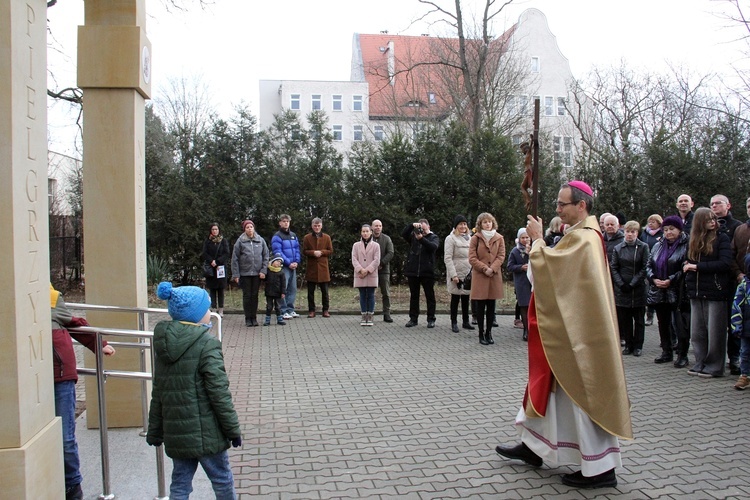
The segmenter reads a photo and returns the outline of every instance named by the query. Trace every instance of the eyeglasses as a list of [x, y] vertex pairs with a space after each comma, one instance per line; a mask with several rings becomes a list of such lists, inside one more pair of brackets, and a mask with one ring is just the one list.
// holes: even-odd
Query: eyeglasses
[[569, 205], [575, 205], [578, 203], [576, 202], [564, 202], [558, 201], [553, 205], [557, 208], [562, 208]]

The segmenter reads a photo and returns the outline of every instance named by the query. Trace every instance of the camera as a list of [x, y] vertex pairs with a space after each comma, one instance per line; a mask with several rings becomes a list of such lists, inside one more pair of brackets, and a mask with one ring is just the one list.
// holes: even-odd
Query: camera
[[456, 283], [456, 287], [460, 290], [463, 289], [464, 284], [464, 280], [459, 279], [458, 283]]
[[424, 231], [420, 223], [418, 226], [414, 226], [413, 229], [413, 233], [416, 234], [423, 234]]

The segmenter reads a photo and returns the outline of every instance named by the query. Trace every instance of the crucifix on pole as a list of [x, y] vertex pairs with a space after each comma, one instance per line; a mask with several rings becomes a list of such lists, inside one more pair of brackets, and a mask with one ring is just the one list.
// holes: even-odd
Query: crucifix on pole
[[525, 203], [525, 208], [536, 218], [538, 214], [538, 198], [539, 140], [538, 142], [539, 128], [540, 102], [538, 98], [534, 102], [534, 111], [533, 134], [531, 134], [529, 141], [521, 144], [520, 148], [524, 156], [524, 177], [521, 186], [521, 191], [523, 195]]
[[539, 129], [540, 107], [540, 99], [536, 97], [534, 105], [534, 116], [532, 142], [533, 149], [532, 200], [531, 215], [536, 218], [538, 215], [538, 210], [539, 194], [538, 190], [539, 172]]

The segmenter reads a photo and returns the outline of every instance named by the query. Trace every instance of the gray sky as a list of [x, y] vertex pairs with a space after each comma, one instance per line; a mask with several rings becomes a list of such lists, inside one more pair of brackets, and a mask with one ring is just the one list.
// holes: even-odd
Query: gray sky
[[[170, 78], [199, 76], [214, 94], [213, 104], [220, 116], [229, 117], [233, 105], [245, 101], [257, 116], [258, 79], [349, 80], [352, 33], [377, 33], [384, 29], [395, 34], [418, 35], [446, 35], [445, 24], [414, 22], [428, 8], [414, 0], [288, 0], [276, 2], [249, 0], [217, 0], [204, 11], [195, 6], [186, 12], [165, 12], [162, 0], [147, 0], [147, 34], [152, 44], [153, 68], [153, 97], [157, 100]], [[668, 64], [690, 67], [696, 74], [719, 73], [731, 80], [734, 66], [748, 66], [741, 52], [745, 45], [735, 40], [743, 33], [720, 16], [721, 12], [731, 12], [729, 4], [721, 0], [629, 0], [625, 2], [605, 0], [516, 0], [494, 24], [494, 33], [499, 34], [516, 21], [523, 10], [536, 7], [543, 12], [563, 54], [569, 59], [574, 76], [581, 79], [595, 66], [617, 65], [623, 59], [632, 69], [666, 72]], [[76, 27], [83, 22], [83, 0], [64, 0], [48, 10], [53, 50], [48, 51], [48, 62], [55, 79], [50, 81], [51, 89], [75, 86]], [[54, 150], [71, 153], [69, 123], [76, 118], [65, 112], [66, 105], [57, 104], [50, 111], [50, 137]], [[465, 0], [465, 16], [471, 16], [482, 0]], [[438, 4], [451, 7], [454, 0], [439, 0]]]

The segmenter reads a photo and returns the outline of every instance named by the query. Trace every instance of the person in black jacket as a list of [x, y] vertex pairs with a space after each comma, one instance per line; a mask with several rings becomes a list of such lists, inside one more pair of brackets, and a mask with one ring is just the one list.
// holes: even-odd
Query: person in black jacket
[[665, 217], [662, 226], [664, 237], [654, 245], [647, 267], [647, 279], [649, 283], [648, 304], [654, 308], [657, 319], [662, 355], [654, 359], [655, 363], [664, 363], [672, 359], [672, 329], [677, 333], [677, 358], [674, 362], [675, 368], [684, 368], [688, 363], [687, 356], [690, 342], [689, 313], [686, 319], [688, 324], [684, 324], [683, 314], [678, 309], [683, 298], [684, 281], [683, 264], [687, 257], [688, 237], [683, 231], [682, 219], [676, 215]]
[[[734, 218], [730, 210], [732, 205], [727, 197], [721, 194], [715, 194], [710, 201], [710, 206], [711, 210], [717, 218], [717, 232], [728, 235], [730, 242], [730, 250], [735, 231], [738, 227], [742, 226], [742, 222]], [[730, 366], [730, 373], [736, 375], [740, 375], [739, 361], [740, 345], [739, 338], [731, 334], [731, 328], [727, 329], [727, 354], [729, 358]], [[731, 317], [731, 302], [729, 303], [727, 314], [728, 318]]]
[[420, 286], [424, 291], [427, 307], [427, 328], [434, 328], [435, 324], [436, 302], [434, 290], [436, 255], [440, 240], [436, 234], [430, 231], [430, 223], [425, 219], [420, 219], [419, 221], [406, 226], [402, 232], [402, 236], [410, 246], [409, 253], [404, 271], [407, 277], [410, 291], [409, 321], [405, 324], [406, 328], [417, 326], [420, 312], [419, 307], [419, 300]]
[[223, 316], [224, 302], [224, 292], [227, 286], [227, 270], [225, 266], [229, 262], [230, 254], [228, 241], [222, 235], [217, 222], [210, 225], [209, 235], [204, 242], [202, 252], [202, 256], [204, 263], [210, 265], [212, 269], [211, 275], [205, 274], [206, 287], [209, 291], [212, 309], [217, 310], [218, 314]]
[[268, 266], [268, 272], [265, 277], [266, 314], [263, 326], [269, 326], [271, 322], [271, 312], [274, 311], [277, 317], [277, 324], [282, 326], [286, 324], [282, 314], [281, 308], [286, 292], [286, 278], [283, 272], [283, 258], [280, 253], [274, 253]]
[[710, 209], [703, 207], [695, 211], [688, 250], [688, 260], [683, 266], [683, 270], [686, 274], [686, 282], [691, 304], [691, 334], [695, 363], [687, 373], [703, 377], [724, 377], [728, 320], [727, 314], [728, 302], [732, 299], [735, 288], [730, 269], [732, 259], [729, 239], [727, 235], [717, 231], [717, 217]]
[[624, 241], [614, 248], [609, 265], [612, 277], [619, 329], [621, 337], [625, 342], [625, 347], [622, 352], [623, 355], [630, 355], [641, 356], [645, 334], [645, 309], [647, 293], [646, 278], [646, 270], [649, 257], [649, 246], [638, 238], [640, 229], [639, 223], [635, 221], [628, 221], [624, 227]]

